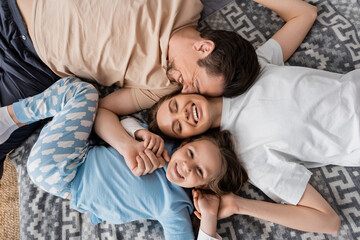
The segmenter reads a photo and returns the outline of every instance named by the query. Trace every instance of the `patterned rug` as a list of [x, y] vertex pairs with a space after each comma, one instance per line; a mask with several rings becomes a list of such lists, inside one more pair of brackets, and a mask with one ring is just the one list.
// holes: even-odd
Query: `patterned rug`
[[[92, 227], [87, 214], [81, 214], [70, 209], [68, 202], [52, 196], [42, 191], [32, 184], [26, 172], [26, 161], [32, 145], [37, 139], [36, 133], [10, 155], [10, 159], [17, 169], [19, 177], [20, 207], [20, 239], [163, 239], [162, 228], [158, 222], [146, 220], [138, 221], [122, 225], [113, 225], [105, 222]], [[331, 235], [302, 232], [283, 227], [273, 223], [256, 219], [251, 217], [238, 215], [219, 221], [218, 233], [225, 239], [360, 239], [360, 168], [348, 168], [333, 166], [320, 168], [312, 169], [313, 175], [310, 182], [332, 206], [341, 218], [341, 227], [339, 235]], [[310, 2], [318, 7], [318, 18], [310, 33], [287, 64], [304, 66], [343, 73], [360, 68], [360, 0], [315, 0]], [[210, 28], [231, 30], [237, 32], [257, 46], [263, 43], [269, 38], [282, 26], [283, 22], [277, 15], [253, 2], [245, 0], [228, 1], [212, 0], [204, 0], [205, 9], [198, 29]], [[241, 195], [248, 198], [270, 201], [265, 195], [248, 183], [243, 189]]]

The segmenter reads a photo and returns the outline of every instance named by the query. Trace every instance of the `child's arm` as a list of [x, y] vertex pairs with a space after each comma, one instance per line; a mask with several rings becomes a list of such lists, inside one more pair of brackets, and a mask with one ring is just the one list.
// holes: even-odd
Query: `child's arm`
[[217, 218], [220, 201], [220, 199], [217, 195], [203, 193], [199, 190], [194, 190], [192, 191], [194, 202], [195, 208], [199, 211], [195, 211], [196, 216], [201, 219], [199, 232], [198, 236], [198, 240], [203, 239], [208, 239], [206, 240], [215, 239], [222, 239], [216, 232], [217, 224]]
[[280, 204], [261, 201], [248, 199], [243, 198], [233, 194], [229, 194], [221, 197], [221, 200], [218, 218], [224, 218], [236, 214], [248, 215], [276, 223], [288, 227], [304, 231], [326, 233], [334, 234], [338, 233], [340, 226], [340, 218], [322, 196], [309, 184], [308, 184], [304, 193], [298, 205], [294, 205]]
[[301, 0], [253, 0], [256, 2], [270, 9], [278, 14], [282, 18], [286, 21], [286, 24], [277, 32], [271, 37], [279, 43], [282, 49], [284, 62], [291, 56], [300, 45], [307, 34], [311, 28], [317, 16], [317, 8]]
[[[145, 149], [146, 148], [152, 150], [152, 152], [156, 154], [157, 157], [166, 156], [168, 157], [168, 153], [163, 155], [164, 149], [166, 152], [164, 141], [161, 137], [153, 133], [146, 129], [142, 126], [140, 124], [136, 119], [132, 117], [128, 117], [128, 118], [123, 119], [120, 121], [123, 126], [129, 135], [136, 139], [141, 140], [143, 141]], [[169, 161], [169, 158], [166, 158], [167, 161]]]

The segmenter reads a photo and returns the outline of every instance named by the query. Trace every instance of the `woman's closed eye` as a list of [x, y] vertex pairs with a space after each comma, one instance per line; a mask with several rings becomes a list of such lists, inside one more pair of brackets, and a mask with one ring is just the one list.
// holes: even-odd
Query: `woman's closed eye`
[[198, 167], [197, 169], [198, 173], [201, 177], [203, 177], [203, 173], [202, 169]]
[[178, 110], [178, 105], [176, 101], [174, 101], [175, 103], [174, 102], [175, 108], [175, 112], [179, 111]]
[[176, 101], [175, 100], [171, 100], [169, 103], [169, 109], [171, 113], [177, 113], [178, 109], [178, 105]]
[[192, 150], [190, 149], [188, 149], [188, 154], [191, 159], [194, 159], [194, 154]]
[[179, 121], [177, 121], [176, 124], [176, 129], [178, 133], [181, 133], [182, 129], [181, 125]]

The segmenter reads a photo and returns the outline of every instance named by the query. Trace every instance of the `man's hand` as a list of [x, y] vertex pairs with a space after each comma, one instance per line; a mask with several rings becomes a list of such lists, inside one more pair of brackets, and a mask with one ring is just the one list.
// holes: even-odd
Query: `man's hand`
[[149, 149], [156, 154], [156, 157], [161, 157], [165, 147], [164, 140], [159, 136], [153, 133], [146, 129], [140, 129], [135, 132], [135, 136], [137, 139], [141, 139], [144, 143], [144, 147], [148, 149]]
[[239, 213], [239, 209], [237, 204], [240, 202], [241, 197], [236, 195], [232, 193], [229, 193], [220, 197], [220, 204], [218, 214], [218, 219], [221, 219], [229, 217], [234, 214], [238, 214]]

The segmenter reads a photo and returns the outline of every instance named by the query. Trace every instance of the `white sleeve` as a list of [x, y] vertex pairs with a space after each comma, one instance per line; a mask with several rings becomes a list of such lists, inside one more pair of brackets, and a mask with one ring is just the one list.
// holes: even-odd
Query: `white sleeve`
[[269, 39], [269, 40], [259, 47], [256, 51], [256, 53], [258, 57], [259, 63], [263, 66], [267, 64], [272, 64], [282, 66], [284, 65], [283, 59], [283, 55], [282, 50], [280, 45], [277, 41], [273, 39]]
[[127, 131], [129, 135], [131, 135], [134, 139], [135, 137], [134, 135], [136, 131], [141, 129], [145, 129], [146, 128], [142, 127], [136, 119], [132, 117], [128, 117], [128, 118], [123, 119], [120, 121], [125, 130]]
[[216, 238], [214, 238], [208, 235], [201, 230], [201, 229], [200, 227], [198, 234], [197, 240], [222, 240], [221, 236], [217, 233], [216, 234]]
[[242, 155], [243, 159], [248, 159], [247, 163], [245, 166], [249, 177], [249, 181], [263, 192], [274, 201], [280, 203], [284, 203], [293, 205], [297, 205], [301, 198], [304, 192], [312, 174], [306, 167], [298, 163], [289, 160], [289, 156], [265, 144], [259, 148], [255, 148]]

